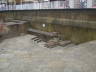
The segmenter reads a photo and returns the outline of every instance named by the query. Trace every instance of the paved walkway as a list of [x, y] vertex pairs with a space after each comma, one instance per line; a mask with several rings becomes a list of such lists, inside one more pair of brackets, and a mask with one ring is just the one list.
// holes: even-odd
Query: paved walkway
[[0, 72], [96, 72], [96, 41], [93, 41], [88, 43], [82, 44], [77, 46], [71, 45], [64, 47], [59, 47], [59, 46], [55, 48], [50, 49], [48, 48], [43, 47], [44, 42], [42, 42], [38, 44], [33, 42], [31, 39], [33, 36], [31, 35], [24, 35], [26, 36], [22, 36], [10, 39], [4, 40], [0, 45]]

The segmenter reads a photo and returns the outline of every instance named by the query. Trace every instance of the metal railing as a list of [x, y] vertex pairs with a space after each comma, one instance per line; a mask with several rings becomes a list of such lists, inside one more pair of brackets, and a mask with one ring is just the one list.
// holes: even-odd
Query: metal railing
[[[63, 1], [53, 1], [49, 2], [35, 3], [28, 3], [14, 4], [9, 5], [5, 4], [0, 4], [0, 11], [7, 10], [27, 10], [34, 9], [32, 10], [37, 9], [65, 9], [69, 8], [67, 9], [74, 8], [92, 8], [92, 4], [88, 2], [82, 2], [75, 4], [77, 3], [72, 2], [72, 0], [67, 1], [69, 2]], [[78, 6], [77, 7], [77, 5], [78, 5]]]

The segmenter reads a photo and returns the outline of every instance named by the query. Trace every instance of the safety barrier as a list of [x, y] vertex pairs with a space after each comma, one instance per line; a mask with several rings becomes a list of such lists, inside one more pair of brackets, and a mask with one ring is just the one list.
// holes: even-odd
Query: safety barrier
[[42, 2], [38, 3], [40, 2], [31, 3], [27, 3], [15, 4], [8, 5], [6, 4], [1, 4], [0, 7], [1, 12], [3, 10], [24, 10], [37, 9], [64, 9], [77, 8], [95, 8], [96, 6], [92, 6], [91, 2], [90, 1], [92, 0], [90, 0], [86, 2], [87, 1], [76, 3], [75, 4], [73, 0], [68, 0], [70, 1], [56, 1], [46, 2]]

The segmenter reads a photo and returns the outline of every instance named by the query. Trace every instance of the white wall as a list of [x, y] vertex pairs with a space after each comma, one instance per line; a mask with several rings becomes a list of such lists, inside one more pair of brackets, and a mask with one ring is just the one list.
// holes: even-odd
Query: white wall
[[87, 4], [87, 8], [92, 8], [92, 0], [88, 0]]
[[69, 0], [69, 4], [70, 8], [74, 8], [74, 0]]

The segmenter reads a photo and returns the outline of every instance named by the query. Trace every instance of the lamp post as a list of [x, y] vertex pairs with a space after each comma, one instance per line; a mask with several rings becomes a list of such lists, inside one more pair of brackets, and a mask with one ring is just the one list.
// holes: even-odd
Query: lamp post
[[9, 11], [9, 0], [7, 0], [7, 8]]
[[21, 10], [22, 8], [22, 2], [24, 1], [21, 0], [20, 4], [21, 2]]
[[16, 10], [16, 0], [14, 0], [14, 7]]

